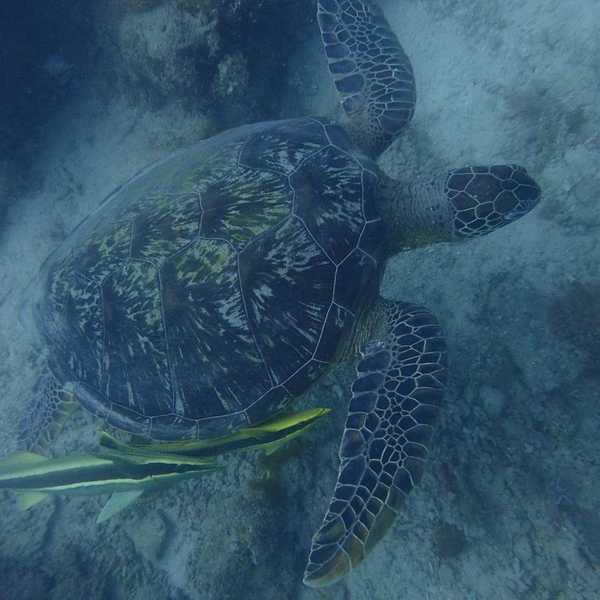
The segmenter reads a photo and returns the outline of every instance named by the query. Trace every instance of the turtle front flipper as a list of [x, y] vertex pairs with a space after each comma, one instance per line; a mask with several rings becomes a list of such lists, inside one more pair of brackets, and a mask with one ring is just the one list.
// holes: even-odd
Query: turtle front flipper
[[322, 525], [314, 537], [304, 578], [306, 585], [320, 587], [336, 581], [359, 563], [388, 530], [408, 494], [421, 478], [433, 427], [444, 392], [446, 375], [446, 348], [442, 331], [435, 317], [425, 308], [410, 304], [381, 301], [386, 332], [378, 339], [368, 344], [357, 366], [357, 377], [352, 387], [352, 397], [339, 453], [341, 463], [333, 496]]
[[372, 156], [378, 155], [387, 147], [413, 115], [416, 97], [413, 71], [409, 60], [378, 5], [372, 0], [319, 0], [317, 15], [322, 39], [330, 70], [344, 109], [349, 118], [348, 130], [355, 143]]
[[72, 393], [65, 389], [49, 370], [39, 380], [34, 390], [32, 398], [25, 411], [20, 424], [20, 429], [17, 442], [20, 449], [27, 450], [43, 450], [49, 447], [51, 443], [57, 436], [63, 428], [65, 423], [79, 405]]

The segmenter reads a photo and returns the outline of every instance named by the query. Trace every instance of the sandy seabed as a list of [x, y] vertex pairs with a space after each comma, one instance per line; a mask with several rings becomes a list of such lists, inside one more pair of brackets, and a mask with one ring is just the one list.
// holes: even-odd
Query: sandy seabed
[[[600, 5], [593, 0], [475, 1], [438, 0], [427, 2], [384, 0], [384, 10], [415, 67], [419, 105], [410, 127], [379, 161], [389, 173], [425, 175], [438, 168], [500, 162], [522, 163], [541, 184], [544, 195], [540, 206], [520, 222], [476, 242], [438, 246], [398, 256], [389, 262], [382, 291], [385, 296], [425, 304], [439, 316], [450, 340], [451, 384], [426, 475], [392, 530], [365, 563], [340, 584], [319, 592], [302, 587], [301, 576], [312, 533], [320, 522], [335, 480], [337, 447], [352, 370], [349, 366], [326, 378], [312, 393], [313, 402], [336, 407], [335, 416], [305, 439], [285, 464], [270, 465], [275, 477], [266, 481], [253, 455], [235, 458], [224, 472], [149, 496], [100, 527], [94, 519], [105, 498], [58, 499], [20, 514], [12, 495], [2, 494], [3, 515], [0, 536], [0, 598], [138, 599], [156, 598], [214, 600], [305, 598], [368, 600], [595, 600], [600, 589], [600, 391], [600, 179], [597, 168], [600, 155]], [[0, 440], [6, 453], [13, 448], [18, 424], [44, 361], [23, 306], [35, 287], [38, 265], [111, 190], [148, 163], [207, 134], [205, 118], [188, 113], [175, 98], [161, 109], [143, 111], [118, 96], [106, 102], [83, 92], [48, 123], [45, 148], [37, 160], [30, 190], [12, 204], [0, 233], [0, 375], [2, 410]], [[338, 110], [316, 35], [291, 57], [288, 76], [300, 92], [283, 99], [283, 115], [312, 114], [335, 116]], [[96, 425], [84, 414], [76, 416], [56, 445], [59, 452], [92, 447]]]

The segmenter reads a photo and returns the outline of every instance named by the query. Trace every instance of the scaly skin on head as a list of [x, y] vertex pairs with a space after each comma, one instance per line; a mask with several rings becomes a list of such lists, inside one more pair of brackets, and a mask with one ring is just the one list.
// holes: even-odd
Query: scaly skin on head
[[437, 174], [431, 178], [405, 183], [386, 178], [380, 185], [379, 208], [387, 228], [388, 252], [391, 256], [404, 249], [419, 247], [442, 241], [449, 241], [479, 237], [510, 223], [524, 215], [537, 205], [541, 194], [539, 186], [527, 173], [524, 168], [516, 165], [495, 165], [491, 166], [469, 166]]

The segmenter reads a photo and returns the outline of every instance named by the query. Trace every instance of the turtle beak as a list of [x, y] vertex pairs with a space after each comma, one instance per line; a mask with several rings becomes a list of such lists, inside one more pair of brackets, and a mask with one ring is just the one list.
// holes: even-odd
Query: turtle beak
[[517, 165], [511, 165], [514, 170], [512, 180], [519, 186], [514, 189], [514, 193], [520, 202], [512, 209], [503, 214], [504, 218], [507, 222], [514, 221], [530, 211], [539, 203], [541, 196], [541, 188], [537, 183], [527, 172], [525, 168]]

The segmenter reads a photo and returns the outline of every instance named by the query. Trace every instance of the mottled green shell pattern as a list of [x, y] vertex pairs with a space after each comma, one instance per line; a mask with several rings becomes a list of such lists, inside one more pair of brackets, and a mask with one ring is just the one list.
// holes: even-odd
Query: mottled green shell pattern
[[251, 125], [229, 131], [152, 165], [106, 199], [48, 262], [45, 293], [37, 309], [38, 322], [50, 350], [50, 368], [62, 384], [69, 383], [82, 404], [117, 427], [160, 440], [213, 436], [264, 420], [307, 389], [335, 359], [341, 340], [352, 330], [363, 302], [377, 292], [382, 256], [382, 224], [374, 206], [378, 173], [376, 165], [355, 152], [342, 129], [327, 121], [307, 118]]

